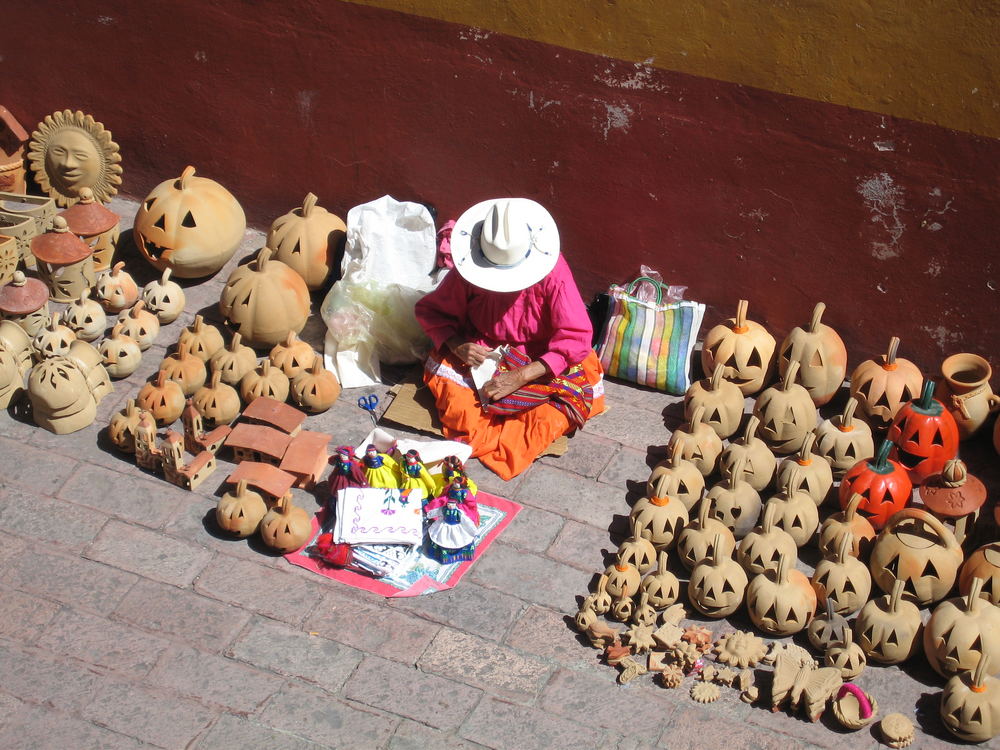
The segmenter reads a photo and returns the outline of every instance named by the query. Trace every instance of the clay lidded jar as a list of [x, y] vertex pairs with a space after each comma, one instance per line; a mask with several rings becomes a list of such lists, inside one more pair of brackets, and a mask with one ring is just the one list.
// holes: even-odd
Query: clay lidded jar
[[817, 506], [821, 506], [830, 493], [833, 483], [833, 476], [832, 469], [828, 461], [815, 453], [814, 446], [816, 439], [815, 433], [811, 432], [805, 435], [800, 448], [797, 453], [782, 460], [778, 467], [776, 478], [776, 483], [779, 488], [786, 485], [793, 469], [797, 469], [801, 476], [802, 489], [811, 497]]
[[60, 216], [64, 218], [71, 232], [76, 235], [92, 248], [95, 272], [111, 267], [120, 234], [120, 216], [94, 199], [93, 191], [88, 186], [79, 190], [79, 202], [61, 212]]
[[782, 343], [778, 359], [779, 372], [784, 376], [791, 362], [798, 362], [800, 366], [797, 376], [799, 382], [809, 393], [815, 406], [822, 406], [831, 400], [844, 381], [847, 367], [847, 350], [838, 333], [831, 327], [820, 321], [826, 307], [825, 303], [819, 301], [814, 307], [810, 323], [806, 328], [798, 327], [793, 328]]
[[695, 408], [689, 421], [673, 431], [668, 446], [668, 450], [672, 449], [674, 445], [681, 444], [681, 457], [691, 461], [699, 470], [703, 476], [707, 476], [715, 470], [719, 456], [723, 448], [721, 440], [714, 430], [702, 420], [706, 411], [704, 405]]
[[[668, 495], [681, 501], [690, 514], [702, 497], [705, 487], [705, 478], [693, 462], [683, 457], [684, 446], [678, 441], [669, 450], [668, 458], [654, 466], [647, 482], [647, 497]], [[669, 479], [668, 483], [660, 485], [665, 478]]]
[[79, 297], [83, 290], [92, 288], [96, 282], [92, 248], [69, 231], [66, 220], [60, 216], [55, 216], [52, 230], [36, 237], [31, 242], [31, 251], [35, 258], [39, 275], [48, 287], [50, 299], [59, 302], [69, 302]]
[[703, 371], [711, 374], [719, 363], [725, 366], [724, 377], [738, 386], [744, 396], [751, 396], [760, 391], [772, 378], [775, 366], [774, 355], [776, 344], [774, 337], [760, 324], [746, 318], [748, 300], [738, 300], [736, 316], [712, 328], [705, 337], [701, 358]]
[[860, 461], [874, 456], [874, 442], [871, 427], [863, 421], [853, 418], [858, 404], [857, 397], [851, 396], [841, 413], [823, 421], [815, 428], [816, 441], [814, 451], [828, 461], [835, 479], [842, 479], [845, 473]]
[[29, 337], [33, 337], [39, 330], [47, 324], [51, 316], [48, 306], [49, 290], [44, 282], [25, 275], [21, 270], [15, 270], [12, 281], [0, 288], [0, 317], [15, 323], [20, 326]]
[[125, 262], [119, 261], [112, 268], [102, 271], [98, 276], [95, 287], [95, 294], [96, 298], [108, 313], [117, 314], [131, 307], [139, 300], [140, 294], [139, 288], [132, 276], [124, 270]]
[[992, 373], [991, 366], [985, 358], [973, 353], [957, 353], [945, 359], [941, 366], [943, 385], [940, 394], [940, 398], [955, 419], [961, 440], [966, 440], [974, 434], [983, 426], [990, 414], [1000, 408], [1000, 397], [994, 394], [989, 383]]
[[177, 319], [184, 310], [186, 302], [186, 296], [182, 287], [170, 278], [172, 271], [168, 266], [163, 272], [160, 278], [152, 280], [146, 284], [142, 291], [142, 298], [150, 312], [156, 315], [161, 325], [166, 325]]
[[253, 349], [242, 344], [242, 337], [239, 333], [235, 333], [228, 347], [220, 348], [210, 358], [212, 369], [220, 372], [222, 382], [233, 387], [238, 386], [243, 377], [257, 366], [257, 357]]
[[81, 293], [80, 297], [69, 304], [63, 314], [63, 322], [73, 330], [78, 339], [88, 342], [94, 342], [103, 335], [107, 326], [107, 317], [102, 307], [97, 301], [90, 299], [91, 290], [87, 289]]
[[719, 459], [719, 471], [724, 475], [730, 472], [737, 459], [742, 456], [745, 460], [743, 477], [757, 492], [761, 492], [770, 485], [775, 476], [777, 461], [775, 456], [763, 440], [756, 435], [760, 424], [759, 417], [751, 415], [741, 436], [729, 444], [723, 451]]
[[809, 393], [805, 388], [794, 381], [799, 369], [799, 362], [794, 360], [787, 366], [782, 382], [763, 391], [756, 400], [753, 413], [760, 421], [758, 435], [776, 453], [787, 455], [799, 449], [806, 434], [814, 430], [818, 421], [818, 413]]
[[987, 497], [987, 491], [981, 480], [968, 473], [965, 462], [956, 458], [947, 462], [941, 474], [932, 476], [919, 487], [918, 493], [926, 508], [952, 528], [959, 544], [966, 548], [970, 547], [981, 508]]
[[738, 431], [743, 414], [744, 397], [739, 387], [723, 378], [724, 365], [718, 363], [710, 377], [697, 381], [688, 388], [684, 396], [684, 417], [689, 420], [698, 406], [704, 406], [703, 422], [711, 427], [721, 439], [726, 439]]

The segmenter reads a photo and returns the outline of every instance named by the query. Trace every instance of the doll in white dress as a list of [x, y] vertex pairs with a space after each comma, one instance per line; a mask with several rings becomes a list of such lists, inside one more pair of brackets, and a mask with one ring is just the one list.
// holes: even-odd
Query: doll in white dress
[[473, 559], [475, 548], [475, 541], [479, 524], [479, 515], [474, 493], [469, 490], [465, 476], [455, 476], [445, 493], [425, 505], [425, 516], [433, 522], [428, 531], [428, 554], [443, 565]]

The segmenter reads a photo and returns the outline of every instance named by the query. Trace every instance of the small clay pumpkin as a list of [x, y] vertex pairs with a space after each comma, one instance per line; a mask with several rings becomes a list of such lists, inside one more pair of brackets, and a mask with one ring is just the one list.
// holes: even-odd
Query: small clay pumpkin
[[764, 507], [761, 523], [745, 536], [738, 547], [736, 558], [749, 575], [756, 575], [777, 570], [778, 563], [782, 556], [795, 559], [797, 555], [797, 546], [794, 539], [776, 523], [778, 508], [770, 504]]
[[92, 394], [84, 372], [77, 363], [65, 356], [55, 356], [44, 360], [34, 366], [29, 376], [27, 389], [32, 407], [32, 415], [36, 424], [56, 434], [68, 434], [84, 428], [95, 420], [97, 403]]
[[762, 506], [760, 495], [744, 478], [745, 456], [740, 456], [733, 465], [724, 480], [712, 487], [706, 497], [712, 508], [711, 515], [727, 526], [733, 532], [735, 539], [742, 539], [756, 525]]
[[711, 516], [711, 502], [706, 498], [700, 502], [697, 519], [685, 527], [678, 536], [677, 549], [682, 563], [688, 571], [692, 570], [696, 564], [714, 552], [716, 537], [720, 538], [722, 546], [720, 552], [723, 556], [731, 555], [736, 546], [735, 538], [726, 525]]
[[588, 603], [585, 601], [578, 611], [574, 618], [574, 624], [580, 632], [585, 633], [590, 627], [596, 623], [598, 618], [596, 613]]
[[714, 618], [726, 617], [736, 611], [742, 603], [748, 580], [745, 570], [730, 556], [719, 554], [722, 547], [721, 535], [717, 535], [713, 541], [711, 554], [696, 564], [692, 571], [688, 587], [688, 599], [704, 615]]
[[317, 204], [318, 197], [310, 192], [305, 198], [302, 205], [274, 221], [266, 238], [266, 245], [275, 249], [276, 259], [286, 263], [302, 277], [310, 290], [315, 291], [323, 288], [332, 270], [338, 245], [345, 236], [346, 226], [341, 219]]
[[996, 736], [1000, 731], [1000, 679], [989, 676], [990, 658], [984, 654], [972, 672], [963, 672], [951, 677], [945, 686], [941, 699], [940, 714], [945, 727], [959, 739], [969, 742], [983, 742]]
[[310, 344], [299, 338], [294, 331], [289, 331], [284, 340], [275, 345], [268, 356], [273, 366], [279, 369], [290, 379], [311, 367], [314, 361], [318, 356]]
[[743, 457], [745, 461], [743, 479], [749, 483], [756, 491], [761, 492], [770, 485], [775, 475], [777, 462], [774, 455], [763, 440], [756, 435], [760, 424], [759, 418], [751, 414], [741, 436], [729, 444], [723, 451], [719, 459], [719, 471], [724, 475], [728, 473], [739, 457]]
[[614, 600], [622, 596], [622, 590], [628, 590], [634, 592], [639, 590], [641, 579], [639, 571], [631, 564], [618, 560], [605, 570], [605, 575], [607, 576], [606, 591]]
[[796, 360], [788, 366], [781, 383], [764, 390], [756, 400], [753, 413], [760, 421], [757, 435], [776, 453], [787, 455], [800, 448], [803, 437], [817, 426], [818, 414], [808, 391], [802, 386], [794, 382], [800, 366]]
[[746, 318], [748, 300], [739, 300], [737, 307], [736, 316], [712, 328], [705, 337], [702, 352], [702, 368], [705, 373], [712, 373], [718, 364], [724, 364], [724, 377], [738, 386], [745, 397], [756, 394], [770, 381], [774, 371], [774, 355], [776, 344], [774, 337], [760, 324]]
[[652, 543], [643, 537], [641, 533], [641, 528], [637, 520], [632, 522], [632, 536], [619, 546], [617, 554], [620, 561], [631, 564], [636, 567], [641, 575], [654, 566], [656, 555], [656, 551]]
[[207, 374], [205, 364], [201, 359], [190, 353], [189, 344], [186, 340], [178, 345], [177, 351], [164, 358], [161, 362], [159, 370], [166, 373], [167, 377], [180, 385], [185, 397], [192, 396], [205, 384]]
[[882, 430], [887, 429], [903, 405], [917, 397], [920, 393], [923, 379], [920, 370], [914, 363], [896, 356], [900, 341], [898, 337], [892, 336], [885, 354], [877, 361], [873, 359], [867, 360], [857, 366], [851, 376], [850, 394], [859, 401], [859, 415], [873, 427]]
[[841, 538], [846, 534], [850, 534], [852, 541], [851, 554], [860, 559], [868, 559], [870, 551], [876, 537], [876, 532], [869, 521], [857, 512], [860, 503], [864, 500], [863, 496], [857, 493], [853, 493], [845, 509], [828, 517], [821, 526], [818, 541], [820, 552], [824, 555], [833, 554], [839, 546]]
[[204, 385], [195, 392], [193, 398], [193, 404], [202, 417], [214, 424], [229, 424], [239, 416], [242, 406], [238, 392], [233, 387], [221, 382], [221, 374], [217, 370], [213, 370], [209, 384]]
[[76, 335], [71, 328], [61, 324], [59, 314], [55, 312], [50, 319], [49, 323], [36, 334], [32, 340], [32, 348], [35, 358], [40, 361], [51, 357], [68, 355], [70, 344], [76, 340]]
[[684, 416], [690, 421], [697, 406], [704, 406], [703, 421], [711, 427], [722, 440], [728, 438], [738, 430], [743, 416], [744, 397], [739, 387], [729, 381], [723, 379], [723, 372], [726, 367], [719, 362], [710, 377], [695, 382], [687, 390], [684, 397]]
[[919, 610], [916, 605], [903, 599], [904, 583], [899, 579], [894, 585], [891, 594], [873, 599], [863, 606], [855, 621], [855, 630], [857, 641], [869, 660], [884, 664], [898, 664], [908, 659], [920, 650], [923, 625]]
[[827, 460], [814, 452], [815, 433], [807, 433], [804, 437], [800, 449], [796, 454], [782, 460], [778, 467], [776, 478], [776, 483], [779, 488], [786, 484], [793, 468], [797, 468], [801, 476], [801, 487], [813, 500], [818, 507], [826, 500], [833, 484], [833, 476], [831, 467]]
[[273, 346], [286, 338], [289, 332], [301, 332], [308, 318], [310, 309], [309, 291], [302, 277], [284, 263], [271, 259], [272, 251], [265, 246], [259, 252], [255, 260], [234, 270], [222, 291], [219, 305], [221, 313], [235, 329], [240, 332], [248, 343], [263, 346]]
[[312, 534], [312, 518], [306, 511], [292, 503], [290, 494], [286, 494], [267, 512], [261, 521], [260, 526], [261, 537], [266, 545], [285, 555], [295, 551], [304, 545]]
[[796, 327], [791, 330], [782, 343], [778, 359], [779, 373], [785, 376], [791, 362], [796, 361], [801, 366], [796, 377], [809, 393], [815, 406], [822, 406], [831, 400], [844, 381], [847, 365], [847, 350], [842, 340], [835, 330], [820, 321], [826, 307], [822, 301], [815, 305], [810, 323], [807, 328]]
[[240, 480], [235, 490], [226, 493], [220, 498], [216, 510], [216, 519], [220, 528], [238, 538], [245, 538], [256, 532], [267, 512], [267, 506], [261, 495], [249, 489], [245, 480]]
[[145, 309], [145, 303], [140, 299], [130, 309], [119, 314], [118, 322], [121, 326], [122, 334], [136, 341], [142, 351], [148, 350], [159, 333], [160, 325], [156, 316]]
[[128, 453], [135, 453], [135, 431], [140, 419], [140, 412], [134, 399], [128, 399], [126, 406], [111, 417], [108, 427], [108, 437], [119, 450]]
[[662, 609], [671, 605], [676, 601], [679, 595], [679, 582], [675, 575], [668, 568], [668, 552], [664, 548], [658, 554], [657, 568], [641, 581], [641, 593], [648, 595], [649, 604], [658, 609]]
[[941, 675], [947, 678], [960, 672], [974, 669], [982, 657], [988, 657], [990, 662], [1000, 668], [1000, 608], [979, 597], [984, 579], [976, 578], [972, 582], [969, 592], [963, 596], [948, 599], [938, 604], [924, 628], [923, 639], [924, 652], [930, 665]]
[[807, 635], [810, 643], [818, 652], [824, 652], [840, 639], [843, 627], [850, 627], [847, 619], [834, 611], [833, 600], [826, 599], [822, 612], [814, 617], [810, 622], [807, 628]]
[[826, 556], [817, 563], [811, 581], [820, 603], [832, 602], [836, 613], [842, 615], [848, 615], [858, 611], [868, 600], [871, 589], [871, 575], [865, 564], [850, 554], [853, 543], [853, 536], [848, 532], [843, 534], [835, 554]]
[[69, 303], [63, 314], [63, 322], [74, 331], [78, 339], [88, 342], [93, 342], [104, 334], [107, 324], [107, 317], [101, 305], [97, 302], [90, 299], [90, 289], [85, 289], [77, 300]]
[[218, 349], [211, 357], [210, 361], [212, 369], [220, 372], [223, 383], [234, 387], [238, 386], [243, 377], [257, 366], [257, 357], [253, 349], [242, 344], [242, 338], [239, 333], [235, 333], [228, 347]]
[[322, 356], [316, 355], [313, 359], [311, 366], [295, 375], [291, 381], [290, 388], [293, 401], [300, 407], [312, 414], [324, 412], [335, 403], [341, 392], [341, 385], [335, 374], [325, 368]]
[[168, 324], [177, 319], [184, 310], [186, 302], [186, 296], [182, 287], [174, 281], [170, 280], [172, 269], [168, 267], [163, 272], [160, 279], [155, 279], [146, 284], [142, 291], [142, 298], [150, 312], [156, 315], [162, 325]]
[[[672, 547], [678, 535], [688, 522], [688, 511], [681, 502], [665, 494], [661, 495], [657, 494], [647, 499], [645, 498], [636, 503], [630, 515], [633, 524], [637, 524], [641, 535], [657, 549], [668, 549]], [[662, 480], [661, 484], [670, 480]]]
[[855, 494], [863, 495], [863, 499], [858, 506], [858, 512], [866, 518], [876, 530], [882, 529], [892, 516], [904, 508], [912, 498], [912, 484], [906, 471], [901, 464], [887, 458], [892, 446], [886, 439], [879, 447], [874, 458], [869, 461], [861, 460], [844, 475], [839, 488], [839, 499], [842, 508], [846, 507], [847, 501]]
[[854, 413], [858, 403], [857, 398], [852, 396], [847, 402], [842, 413], [822, 421], [815, 429], [816, 440], [814, 451], [829, 462], [834, 478], [841, 479], [847, 471], [860, 461], [874, 456], [874, 444], [871, 427], [859, 420], [854, 419]]
[[259, 366], [247, 373], [240, 382], [240, 395], [244, 402], [249, 403], [258, 397], [265, 396], [281, 402], [287, 400], [290, 388], [289, 380], [279, 369], [272, 367], [269, 360], [264, 359]]
[[95, 287], [96, 299], [108, 313], [117, 314], [131, 307], [139, 300], [140, 293], [137, 285], [133, 278], [128, 272], [124, 271], [125, 263], [119, 260], [111, 269], [102, 271], [98, 276]]
[[124, 334], [122, 330], [122, 324], [118, 323], [113, 328], [110, 336], [100, 341], [99, 348], [103, 363], [110, 376], [114, 378], [124, 378], [129, 376], [141, 365], [142, 351], [137, 341]]
[[585, 597], [585, 605], [589, 603], [593, 608], [596, 614], [602, 615], [609, 611], [612, 604], [612, 596], [607, 592], [608, 574], [600, 574], [595, 592]]
[[673, 431], [668, 446], [668, 452], [677, 444], [681, 445], [681, 457], [693, 462], [703, 476], [707, 476], [713, 472], [723, 448], [721, 440], [714, 430], [703, 421], [705, 410], [703, 406], [695, 408], [689, 421]]
[[775, 524], [787, 532], [793, 539], [798, 547], [802, 547], [812, 539], [819, 525], [819, 517], [817, 508], [812, 498], [804, 489], [804, 476], [797, 464], [792, 466], [792, 470], [787, 476], [786, 482], [779, 493], [769, 499], [767, 505], [776, 508]]
[[929, 379], [925, 382], [920, 400], [912, 400], [901, 408], [889, 429], [888, 438], [894, 445], [892, 456], [906, 468], [913, 482], [919, 484], [942, 471], [946, 463], [957, 455], [959, 443], [959, 432], [954, 418], [941, 402], [933, 398], [936, 383]]
[[614, 600], [609, 615], [612, 619], [621, 622], [627, 622], [632, 619], [635, 608], [635, 604], [632, 593], [628, 585], [624, 583], [618, 596]]
[[143, 410], [149, 412], [158, 425], [162, 426], [172, 424], [180, 416], [185, 404], [185, 399], [182, 389], [176, 382], [169, 380], [165, 372], [159, 370], [154, 379], [144, 384], [140, 390], [136, 402], [138, 407]]
[[815, 612], [817, 603], [816, 595], [805, 575], [791, 566], [795, 558], [783, 554], [779, 560], [777, 570], [758, 575], [751, 580], [747, 588], [747, 608], [754, 625], [766, 633], [781, 637], [795, 634], [804, 629]]
[[206, 363], [220, 350], [224, 347], [223, 336], [217, 327], [205, 323], [202, 315], [196, 315], [192, 323], [182, 331], [178, 339], [178, 345], [187, 342], [189, 346], [189, 352]]
[[[681, 501], [690, 514], [703, 495], [705, 487], [705, 478], [693, 462], [683, 457], [684, 445], [678, 441], [671, 446], [668, 459], [654, 466], [647, 483], [647, 497], [668, 495]], [[664, 485], [664, 489], [657, 489], [663, 477], [671, 477], [672, 483]]]
[[640, 626], [654, 626], [657, 619], [657, 614], [655, 609], [650, 602], [650, 598], [648, 594], [640, 590], [638, 603], [636, 606], [631, 619], [634, 624]]
[[959, 573], [959, 592], [966, 595], [971, 589], [973, 579], [978, 577], [983, 580], [980, 592], [980, 596], [996, 605], [1000, 603], [1000, 542], [992, 542], [981, 547], [968, 556]]
[[867, 663], [864, 652], [854, 641], [850, 625], [844, 625], [841, 630], [839, 641], [827, 648], [824, 654], [824, 666], [840, 669], [841, 677], [845, 680], [852, 680], [858, 677], [864, 669]]

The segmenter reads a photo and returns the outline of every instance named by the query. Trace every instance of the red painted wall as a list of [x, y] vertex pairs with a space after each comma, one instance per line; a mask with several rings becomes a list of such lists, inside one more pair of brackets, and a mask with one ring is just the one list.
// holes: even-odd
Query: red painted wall
[[781, 334], [807, 318], [816, 299], [828, 302], [827, 322], [841, 330], [854, 364], [882, 350], [891, 333], [904, 339], [899, 353], [932, 370], [946, 353], [970, 349], [997, 358], [1000, 330], [992, 315], [1000, 299], [998, 180], [1000, 142], [955, 131], [613, 60], [418, 17], [327, 0], [175, 0], [171, 2], [96, 1], [19, 3], [5, 10], [5, 38], [0, 70], [7, 85], [2, 102], [28, 126], [58, 108], [84, 109], [103, 121], [122, 146], [125, 193], [141, 198], [152, 186], [191, 163], [235, 192], [253, 222], [264, 226], [313, 191], [335, 212], [385, 194], [433, 203], [445, 219], [486, 196], [527, 195], [547, 204], [560, 223], [564, 247], [585, 296], [630, 276], [645, 262], [714, 307], [706, 324], [731, 313], [739, 296], [749, 298], [751, 315]]

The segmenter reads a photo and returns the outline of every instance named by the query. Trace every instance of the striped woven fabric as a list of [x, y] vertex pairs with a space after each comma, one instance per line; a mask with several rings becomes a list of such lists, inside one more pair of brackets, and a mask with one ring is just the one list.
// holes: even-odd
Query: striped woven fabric
[[[593, 387], [587, 380], [581, 366], [577, 364], [569, 368], [565, 374], [553, 377], [547, 381], [530, 383], [507, 396], [486, 405], [485, 409], [489, 414], [500, 415], [513, 414], [526, 411], [548, 401], [567, 416], [571, 423], [578, 427], [582, 426], [589, 416], [593, 399]], [[520, 368], [530, 363], [531, 359], [523, 352], [515, 348], [511, 347], [498, 364], [497, 371], [502, 372]]]
[[681, 301], [662, 304], [640, 300], [630, 294], [627, 288], [613, 285], [608, 291], [611, 303], [607, 321], [597, 350], [606, 374], [677, 395], [682, 395], [690, 385], [690, 359], [704, 313], [704, 305], [693, 301]]

